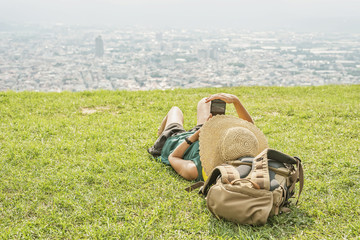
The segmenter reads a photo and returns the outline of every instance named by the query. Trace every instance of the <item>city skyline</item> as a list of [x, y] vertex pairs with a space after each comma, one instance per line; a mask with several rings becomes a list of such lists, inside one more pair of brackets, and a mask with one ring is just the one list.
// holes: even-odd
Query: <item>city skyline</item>
[[283, 0], [265, 1], [266, 0], [251, 1], [247, 0], [243, 1], [227, 0], [220, 1], [210, 0], [200, 0], [196, 1], [184, 0], [165, 1], [161, 0], [148, 1], [142, 0], [124, 0], [120, 1], [108, 0], [103, 1], [95, 0], [55, 1], [35, 0], [29, 1], [19, 0], [0, 1], [0, 23], [4, 24], [21, 23], [19, 24], [30, 23], [41, 24], [48, 23], [53, 24], [58, 23], [74, 25], [100, 26], [105, 25], [119, 27], [139, 25], [144, 27], [175, 28], [204, 28], [208, 29], [217, 28], [230, 28], [247, 29], [255, 31], [283, 30], [290, 31], [353, 32], [359, 32], [360, 18], [360, 1], [352, 0], [337, 1], [333, 0], [301, 0], [287, 1]]
[[[196, 29], [198, 30], [171, 29], [162, 31], [139, 28], [108, 29], [96, 30], [89, 28], [62, 26], [55, 26], [25, 31], [0, 32], [0, 91], [12, 90], [17, 91], [78, 91], [102, 89], [113, 90], [142, 90], [203, 87], [262, 86], [302, 86], [334, 84], [360, 84], [360, 34], [320, 33], [298, 33], [283, 31], [255, 32], [226, 29], [212, 30]], [[96, 39], [101, 39], [98, 46], [100, 53], [96, 58]]]
[[360, 84], [360, 14], [360, 1], [352, 0], [291, 0], [258, 1], [214, 0], [175, 0], [171, 1], [159, 0], [148, 1], [142, 0], [68, 0], [56, 1], [36, 0], [28, 1], [22, 0], [0, 1], [0, 90], [68, 91], [76, 91], [102, 89], [120, 89], [137, 90], [200, 87], [219, 87], [249, 85], [276, 85], [280, 86], [342, 84]]

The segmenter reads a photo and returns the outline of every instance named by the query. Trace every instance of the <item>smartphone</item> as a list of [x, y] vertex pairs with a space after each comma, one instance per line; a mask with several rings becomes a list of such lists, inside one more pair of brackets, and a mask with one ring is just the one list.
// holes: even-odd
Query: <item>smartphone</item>
[[225, 113], [226, 106], [226, 102], [223, 102], [225, 101], [218, 99], [216, 99], [211, 101], [211, 107], [210, 112], [213, 116], [217, 115], [221, 114], [219, 115], [224, 115]]

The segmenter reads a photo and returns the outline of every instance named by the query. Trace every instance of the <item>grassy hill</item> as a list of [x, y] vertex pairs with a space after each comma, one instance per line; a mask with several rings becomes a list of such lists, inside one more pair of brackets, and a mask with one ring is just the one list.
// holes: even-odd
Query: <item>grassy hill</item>
[[[356, 239], [360, 234], [360, 93], [360, 85], [347, 86], [297, 87], [252, 87], [195, 89], [160, 91], [103, 91], [70, 93], [0, 92], [0, 239], [38, 238], [59, 239], [95, 238], [112, 239], [316, 239]], [[289, 154], [299, 156], [303, 161], [305, 173], [305, 186], [298, 207], [292, 207], [292, 212], [270, 219], [266, 225], [261, 227], [241, 226], [214, 218], [206, 208], [205, 200], [194, 192], [188, 193], [182, 189], [192, 184], [178, 176], [172, 169], [150, 158], [146, 150], [156, 139], [157, 127], [171, 106], [177, 105], [184, 111], [186, 128], [190, 128], [196, 124], [196, 102], [202, 98], [216, 92], [225, 92], [237, 95], [253, 117], [256, 124], [267, 136], [271, 147]], [[236, 115], [233, 106], [228, 106], [227, 114]]]

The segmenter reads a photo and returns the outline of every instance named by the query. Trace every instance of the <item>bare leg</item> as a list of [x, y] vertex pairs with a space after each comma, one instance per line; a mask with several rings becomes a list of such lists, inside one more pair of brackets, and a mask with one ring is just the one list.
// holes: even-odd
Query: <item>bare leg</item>
[[198, 102], [197, 109], [197, 125], [205, 123], [209, 117], [210, 113], [210, 108], [211, 102], [206, 103], [205, 100], [207, 98], [203, 98]]
[[170, 109], [170, 110], [163, 120], [159, 128], [158, 129], [158, 135], [160, 135], [167, 126], [172, 123], [178, 123], [182, 125], [183, 127], [184, 120], [182, 111], [177, 107], [175, 106]]
[[160, 136], [160, 134], [164, 131], [167, 119], [167, 114], [162, 121], [162, 122], [158, 129], [157, 135]]

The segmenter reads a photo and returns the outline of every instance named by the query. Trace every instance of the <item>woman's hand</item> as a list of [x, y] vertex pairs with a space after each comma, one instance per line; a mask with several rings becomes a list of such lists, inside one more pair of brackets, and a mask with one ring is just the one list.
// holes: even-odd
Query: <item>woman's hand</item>
[[205, 100], [206, 103], [216, 99], [219, 99], [225, 101], [227, 103], [231, 103], [240, 102], [240, 101], [237, 96], [231, 94], [223, 93], [218, 93], [220, 94], [216, 94], [212, 95]]
[[197, 130], [194, 134], [189, 137], [189, 139], [191, 142], [195, 142], [198, 141], [200, 132], [200, 128], [199, 130]]
[[250, 115], [241, 103], [238, 97], [234, 95], [225, 93], [219, 93], [217, 94], [211, 95], [211, 96], [205, 99], [205, 101], [206, 103], [216, 99], [219, 99], [225, 101], [226, 103], [230, 103], [234, 104], [236, 110], [239, 117], [252, 123], [254, 123]]

